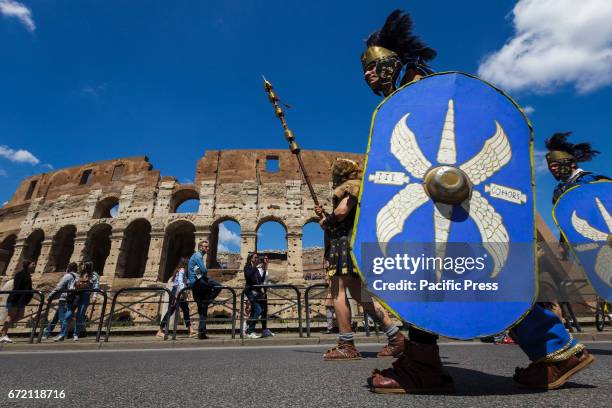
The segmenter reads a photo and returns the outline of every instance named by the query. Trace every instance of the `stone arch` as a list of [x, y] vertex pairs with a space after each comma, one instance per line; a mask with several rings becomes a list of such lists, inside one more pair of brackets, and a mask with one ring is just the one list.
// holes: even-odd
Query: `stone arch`
[[[288, 239], [288, 228], [281, 218], [273, 216], [267, 216], [260, 219], [257, 226], [256, 232], [255, 249], [258, 253], [262, 252], [266, 253], [270, 261], [269, 271], [273, 274], [277, 274], [287, 270], [288, 262], [288, 250], [289, 246]], [[269, 244], [264, 243], [265, 241], [270, 242], [270, 236], [267, 236], [271, 231], [261, 231], [262, 227], [269, 223], [281, 225], [282, 230], [273, 231], [272, 234], [284, 234], [284, 247], [271, 248]]]
[[[211, 232], [209, 240], [209, 252], [207, 258], [210, 268], [236, 269], [240, 269], [241, 262], [241, 243], [240, 234], [242, 227], [240, 223], [236, 218], [229, 216], [224, 216], [214, 221], [211, 227]], [[221, 235], [228, 234], [231, 234], [230, 239], [235, 239], [235, 243], [238, 247], [238, 250], [234, 252], [230, 251], [220, 251], [220, 241], [228, 237], [224, 237]], [[230, 222], [238, 225], [238, 233], [228, 230], [227, 228], [221, 229], [222, 224]]]
[[305, 280], [313, 280], [325, 278], [324, 260], [325, 242], [325, 235], [323, 230], [318, 223], [318, 217], [311, 217], [302, 225], [302, 237], [301, 241], [302, 245], [302, 263], [303, 275]]
[[87, 237], [83, 253], [84, 260], [94, 262], [94, 269], [99, 275], [103, 274], [105, 264], [107, 258], [110, 253], [112, 228], [108, 223], [99, 223], [91, 227], [87, 234]]
[[11, 234], [6, 237], [0, 244], [0, 276], [5, 275], [9, 264], [12, 257], [14, 253], [17, 236], [16, 234]]
[[120, 278], [143, 278], [146, 267], [148, 256], [149, 247], [151, 239], [151, 225], [149, 221], [143, 218], [139, 218], [132, 221], [125, 229], [116, 268], [116, 276]]
[[59, 229], [57, 233], [54, 235], [46, 267], [45, 267], [44, 272], [62, 272], [66, 270], [74, 250], [74, 245], [77, 229], [75, 225], [66, 225]]
[[[93, 216], [94, 219], [107, 218], [115, 218], [119, 209], [119, 197], [110, 196], [96, 202], [96, 205]], [[114, 211], [118, 211], [114, 213], [116, 215], [112, 216]], [[112, 209], [116, 208], [116, 210]]]
[[198, 204], [198, 208], [195, 212], [197, 213], [199, 209], [200, 203], [200, 198], [199, 193], [194, 186], [183, 186], [175, 191], [172, 195], [170, 202], [169, 213], [177, 213], [181, 205], [191, 200], [197, 200]]
[[29, 260], [37, 262], [41, 252], [42, 246], [45, 236], [43, 229], [37, 229], [32, 231], [29, 236], [25, 239], [20, 260]]
[[158, 279], [163, 282], [167, 282], [172, 275], [177, 265], [182, 257], [189, 257], [195, 252], [195, 234], [196, 228], [190, 221], [184, 220], [177, 220], [168, 225], [165, 230], [164, 242], [162, 249], [162, 255], [160, 263], [160, 269]]
[[269, 222], [273, 222], [277, 223], [281, 225], [285, 231], [286, 234], [288, 230], [288, 227], [284, 221], [279, 217], [271, 215], [268, 216], [265, 216], [259, 219], [258, 224], [257, 222], [256, 230], [260, 230], [258, 229], [264, 224]]

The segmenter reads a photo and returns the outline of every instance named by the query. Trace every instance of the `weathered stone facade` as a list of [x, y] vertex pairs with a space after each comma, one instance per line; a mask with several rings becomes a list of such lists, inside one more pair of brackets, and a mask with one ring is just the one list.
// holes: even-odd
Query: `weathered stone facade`
[[[47, 286], [56, 281], [70, 261], [93, 260], [106, 288], [148, 285], [167, 281], [180, 256], [191, 255], [197, 241], [209, 239], [211, 248], [207, 261], [221, 281], [240, 281], [242, 273], [238, 273], [249, 251], [256, 251], [258, 226], [267, 221], [276, 221], [285, 228], [287, 241], [286, 261], [271, 266], [272, 279], [279, 282], [305, 283], [302, 241], [303, 226], [316, 219], [313, 204], [294, 157], [286, 150], [227, 150], [207, 152], [197, 164], [194, 184], [182, 184], [172, 177], [161, 177], [145, 156], [97, 162], [37, 175], [23, 180], [11, 200], [0, 209], [0, 283], [11, 276], [22, 259], [35, 259], [37, 264], [34, 280], [38, 286]], [[341, 156], [361, 161], [363, 156], [355, 154], [305, 150], [302, 155], [320, 201], [327, 207], [331, 206], [330, 168], [334, 159]], [[237, 222], [241, 227], [239, 269], [234, 256], [231, 269], [222, 270], [216, 251], [220, 223], [229, 220]], [[176, 213], [176, 208], [188, 199], [199, 199], [199, 209], [192, 213]], [[307, 274], [311, 280], [313, 265], [307, 265]], [[322, 256], [308, 255], [314, 260], [322, 260]]]

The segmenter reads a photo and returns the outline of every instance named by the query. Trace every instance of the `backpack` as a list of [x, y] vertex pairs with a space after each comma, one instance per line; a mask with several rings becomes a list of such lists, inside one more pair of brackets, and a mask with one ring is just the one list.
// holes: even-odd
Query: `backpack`
[[72, 276], [73, 280], [69, 285], [67, 289], [68, 289], [68, 291], [66, 297], [66, 304], [68, 307], [76, 305], [76, 304], [78, 300], [78, 295], [73, 291], [80, 289], [77, 285], [77, 284], [79, 280], [78, 276], [74, 273], [70, 272], [71, 277]]
[[90, 287], [90, 282], [88, 278], [84, 277], [79, 277], [79, 278], [75, 280], [74, 288], [78, 290], [89, 289]]

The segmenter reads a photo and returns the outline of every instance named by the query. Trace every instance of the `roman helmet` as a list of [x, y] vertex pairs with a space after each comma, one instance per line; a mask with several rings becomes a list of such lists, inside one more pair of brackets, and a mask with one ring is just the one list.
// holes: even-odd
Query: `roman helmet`
[[366, 41], [366, 49], [361, 56], [361, 61], [364, 73], [374, 67], [379, 80], [375, 85], [369, 85], [377, 95], [388, 95], [396, 89], [397, 80], [403, 67], [407, 72], [412, 69], [423, 75], [427, 75], [433, 72], [427, 63], [438, 55], [435, 50], [427, 46], [416, 36], [412, 33], [413, 23], [410, 14], [397, 9], [388, 16], [382, 28], [369, 36]]
[[561, 132], [554, 134], [545, 141], [546, 148], [550, 151], [546, 154], [546, 159], [550, 171], [557, 180], [566, 181], [572, 174], [577, 167], [577, 163], [589, 161], [600, 152], [592, 149], [590, 143], [585, 142], [576, 144], [566, 141], [572, 132]]
[[352, 160], [343, 158], [337, 158], [334, 162], [332, 166], [332, 184], [334, 188], [339, 186], [348, 180], [360, 180], [361, 169], [358, 163]]

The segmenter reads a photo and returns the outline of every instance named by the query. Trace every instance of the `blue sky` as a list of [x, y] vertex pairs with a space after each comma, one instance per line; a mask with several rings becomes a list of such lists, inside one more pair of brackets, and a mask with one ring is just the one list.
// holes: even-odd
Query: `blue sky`
[[[436, 71], [457, 70], [481, 74], [508, 91], [521, 105], [530, 107], [537, 149], [543, 150], [543, 140], [556, 130], [574, 130], [575, 140], [590, 139], [603, 155], [588, 165], [588, 169], [610, 174], [608, 163], [612, 150], [610, 104], [612, 75], [608, 56], [612, 52], [611, 7], [606, 0], [588, 0], [578, 3], [567, 0], [548, 0], [441, 2], [434, 3], [401, 1], [372, 2], [280, 1], [251, 2], [241, 1], [213, 2], [120, 1], [0, 0], [0, 147], [0, 203], [9, 199], [22, 177], [82, 163], [127, 156], [148, 155], [155, 168], [184, 182], [193, 181], [196, 162], [208, 149], [261, 148], [283, 148], [287, 147], [261, 86], [261, 73], [270, 78], [281, 97], [293, 106], [287, 117], [303, 148], [365, 152], [371, 114], [379, 101], [363, 82], [359, 59], [363, 37], [380, 26], [389, 12], [398, 6], [412, 12], [418, 34], [440, 53], [432, 65]], [[550, 224], [550, 199], [555, 182], [543, 169], [539, 153], [537, 184], [538, 208]], [[260, 241], [264, 247], [280, 247], [283, 234], [263, 231]], [[305, 241], [318, 241], [314, 231]]]

